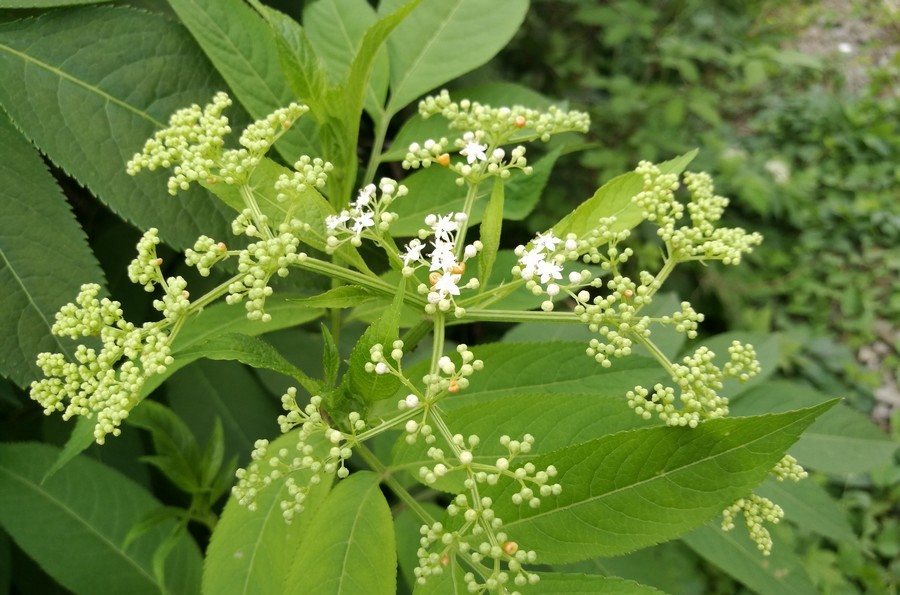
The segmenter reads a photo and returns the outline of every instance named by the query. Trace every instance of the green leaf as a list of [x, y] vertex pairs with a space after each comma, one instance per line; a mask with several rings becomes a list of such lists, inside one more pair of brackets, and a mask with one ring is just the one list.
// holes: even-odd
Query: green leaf
[[499, 247], [503, 216], [504, 190], [504, 182], [497, 176], [494, 181], [493, 189], [480, 227], [480, 237], [483, 247], [479, 255], [479, 281], [481, 286], [485, 288], [495, 261]]
[[351, 285], [341, 285], [316, 296], [294, 300], [306, 307], [313, 308], [350, 308], [358, 306], [361, 303], [379, 296], [366, 287]]
[[321, 328], [323, 343], [323, 350], [322, 361], [324, 376], [324, 384], [327, 389], [336, 386], [341, 363], [341, 355], [338, 347], [334, 341], [332, 334], [326, 325], [322, 323]]
[[183, 361], [193, 361], [200, 358], [216, 360], [236, 360], [256, 368], [262, 368], [272, 370], [294, 379], [311, 394], [317, 394], [321, 389], [321, 383], [311, 378], [304, 372], [289, 362], [273, 347], [259, 338], [236, 333], [231, 333], [222, 335], [189, 349], [179, 352]]
[[[351, 65], [366, 32], [377, 20], [376, 12], [366, 0], [320, 0], [304, 7], [303, 22], [310, 43], [326, 67], [329, 81], [333, 86], [342, 82], [349, 72]], [[382, 48], [376, 55], [371, 75], [366, 86], [365, 101], [366, 110], [377, 124], [384, 115], [384, 104], [387, 93], [389, 70], [387, 51]]]
[[[473, 453], [475, 462], [490, 465], [499, 457], [508, 455], [508, 449], [500, 444], [500, 436], [507, 435], [517, 439], [527, 433], [533, 435], [536, 440], [529, 453], [517, 455], [517, 461], [524, 462], [546, 453], [584, 443], [616, 432], [657, 425], [644, 420], [628, 407], [623, 394], [602, 394], [598, 392], [588, 394], [551, 393], [515, 394], [483, 401], [478, 394], [444, 400], [441, 405], [446, 424], [463, 435], [478, 435], [481, 441], [478, 449]], [[406, 442], [405, 437], [400, 437], [394, 445], [391, 469], [406, 470], [415, 475], [422, 466], [434, 465], [427, 453], [430, 446], [421, 441], [411, 445]], [[431, 486], [449, 492], [460, 492], [463, 488], [464, 472], [450, 472]], [[647, 377], [636, 371], [634, 375], [634, 384]], [[442, 438], [437, 438], [442, 444], [437, 447], [449, 449]]]
[[[615, 396], [622, 396], [634, 387], [635, 377], [642, 377], [646, 383], [665, 374], [655, 361], [637, 356], [614, 362], [612, 368], [603, 368], [585, 355], [585, 345], [581, 343], [554, 342], [548, 343], [486, 344], [474, 348], [475, 356], [483, 361], [486, 373], [476, 374], [471, 377], [469, 387], [451, 400], [474, 398], [481, 400], [492, 400], [503, 396], [530, 393], [590, 393]], [[408, 372], [411, 377], [418, 377], [417, 370]]]
[[112, 0], [4, 0], [2, 9], [49, 8], [80, 5], [87, 4], [98, 4], [111, 1]]
[[165, 192], [164, 172], [148, 173], [133, 177], [126, 175], [125, 164], [153, 133], [164, 126], [172, 112], [193, 102], [205, 102], [223, 85], [181, 28], [162, 16], [125, 8], [84, 8], [49, 12], [31, 20], [0, 24], [0, 102], [18, 127], [55, 163], [75, 178], [124, 219], [142, 229], [158, 226], [161, 238], [180, 250], [193, 245], [200, 233], [224, 238], [230, 231], [231, 212], [198, 188], [172, 197]]
[[671, 539], [708, 521], [739, 497], [745, 496], [759, 483], [806, 427], [837, 402], [833, 401], [807, 409], [750, 418], [728, 418], [706, 421], [696, 428], [654, 427], [621, 432], [543, 455], [531, 461], [539, 470], [553, 464], [560, 472], [554, 480], [564, 486], [560, 496], [546, 498], [538, 510], [512, 505], [510, 498], [520, 488], [507, 484], [482, 491], [495, 500], [494, 508], [509, 535], [525, 549], [540, 549], [542, 563], [572, 562], [597, 556], [612, 556]]
[[602, 576], [594, 574], [583, 574], [548, 572], [537, 572], [540, 580], [537, 584], [524, 586], [519, 589], [524, 595], [534, 594], [561, 595], [659, 595], [663, 592], [649, 586], [640, 584], [634, 581], [614, 577]]
[[0, 111], [0, 135], [3, 139], [3, 158], [0, 163], [0, 209], [3, 213], [0, 223], [0, 281], [4, 289], [0, 294], [0, 372], [23, 388], [41, 374], [35, 362], [37, 354], [46, 351], [65, 353], [71, 359], [74, 350], [72, 342], [55, 337], [50, 331], [56, 313], [62, 305], [73, 300], [82, 283], [93, 282], [105, 284], [103, 273], [87, 244], [85, 235], [75, 219], [65, 199], [38, 153], [28, 141], [18, 133], [6, 115]]
[[[612, 179], [596, 191], [592, 197], [582, 203], [573, 211], [552, 227], [556, 236], [564, 237], [571, 232], [581, 238], [597, 225], [598, 219], [615, 216], [617, 220], [611, 229], [619, 231], [633, 228], [643, 220], [640, 208], [632, 203], [632, 198], [643, 190], [643, 182], [641, 176], [634, 172], [630, 172]], [[699, 152], [696, 150], [658, 165], [663, 174], [680, 174]]]
[[[391, 94], [386, 112], [391, 116], [424, 93], [486, 63], [510, 41], [522, 23], [528, 8], [528, 0], [510, 0], [500, 3], [489, 0], [425, 0], [397, 29], [389, 40]], [[383, 0], [379, 7], [380, 14], [387, 14], [402, 5], [404, 0]]]
[[[281, 69], [274, 67], [280, 63], [273, 31], [256, 12], [241, 0], [168, 0], [170, 4], [240, 102], [254, 119], [261, 119], [275, 110], [297, 100], [286, 81]], [[280, 138], [275, 147], [288, 163], [292, 163], [303, 154], [315, 155], [319, 153], [314, 124], [309, 118], [301, 118]]]
[[396, 554], [391, 513], [388, 504], [379, 488], [379, 476], [371, 472], [356, 472], [336, 485], [310, 525], [292, 568], [288, 584], [294, 585], [293, 593], [314, 593], [323, 595], [360, 594], [358, 593], [393, 595], [396, 591]]
[[[150, 494], [115, 471], [91, 459], [79, 457], [43, 484], [40, 479], [58, 456], [58, 450], [44, 444], [0, 444], [0, 523], [20, 547], [63, 586], [77, 594], [98, 595], [129, 592], [158, 595], [163, 587], [153, 575], [152, 560], [155, 551], [165, 538], [171, 524], [162, 525], [137, 539], [127, 548], [122, 546], [130, 528], [147, 514], [161, 506]], [[201, 556], [195, 543], [185, 536], [168, 562], [166, 588], [172, 593], [192, 594], [198, 592]]]
[[[257, 494], [257, 511], [250, 511], [233, 498], [229, 499], [211, 537], [203, 572], [202, 592], [208, 594], [246, 595], [299, 592], [285, 589], [291, 585], [287, 582], [299, 548], [331, 488], [332, 476], [323, 476], [321, 483], [311, 485], [304, 504], [306, 510], [294, 517], [293, 522], [288, 525], [283, 519], [280, 501], [292, 498], [285, 483], [290, 477], [300, 486], [308, 485], [311, 471], [301, 470], [281, 477]], [[275, 453], [283, 448], [294, 449], [297, 443], [297, 432], [291, 432], [272, 442], [269, 452]], [[313, 444], [320, 456], [327, 456], [327, 445], [322, 442]], [[260, 461], [260, 472], [266, 474], [272, 471], [267, 461]], [[304, 582], [293, 584], [294, 589], [303, 589]]]
[[371, 403], [393, 396], [400, 385], [400, 380], [391, 374], [381, 375], [365, 371], [365, 364], [371, 361], [370, 349], [377, 343], [383, 346], [385, 357], [389, 357], [393, 341], [397, 340], [399, 332], [400, 312], [404, 305], [403, 298], [405, 291], [405, 278], [401, 278], [397, 292], [392, 303], [379, 319], [370, 325], [355, 346], [350, 357], [348, 376], [350, 391], [365, 403]]
[[770, 557], [763, 556], [749, 537], [745, 527], [739, 526], [726, 533], [715, 523], [711, 523], [696, 530], [682, 538], [693, 550], [760, 595], [804, 595], [818, 592], [805, 570], [803, 562], [791, 551], [790, 544], [777, 541], [777, 535], [772, 535], [774, 543]]
[[785, 520], [830, 539], [836, 543], [854, 544], [858, 541], [847, 517], [847, 512], [825, 490], [813, 480], [804, 480], [797, 482], [787, 480], [780, 482], [770, 477], [753, 492], [761, 496], [766, 497], [782, 507], [785, 513]]
[[189, 494], [197, 493], [202, 489], [199, 449], [195, 438], [183, 421], [170, 409], [164, 405], [150, 400], [145, 400], [140, 406], [132, 411], [127, 420], [129, 424], [149, 431], [152, 435], [155, 455], [144, 457], [140, 460], [156, 467], [181, 490]]
[[252, 371], [237, 362], [200, 360], [178, 372], [166, 384], [166, 394], [171, 408], [184, 419], [199, 441], [210, 435], [210, 416], [222, 420], [226, 451], [229, 457], [236, 455], [242, 460], [248, 458], [256, 439], [272, 437], [278, 430], [275, 420], [282, 411], [279, 405], [261, 385]]
[[[873, 469], [890, 462], [898, 446], [861, 413], [842, 404], [821, 416], [791, 449], [790, 453], [803, 465], [823, 472], [835, 474], [856, 473]], [[732, 415], [754, 415], [764, 411], [775, 412], [810, 406], [827, 401], [829, 397], [805, 386], [786, 382], [767, 382], [732, 399], [729, 407]]]

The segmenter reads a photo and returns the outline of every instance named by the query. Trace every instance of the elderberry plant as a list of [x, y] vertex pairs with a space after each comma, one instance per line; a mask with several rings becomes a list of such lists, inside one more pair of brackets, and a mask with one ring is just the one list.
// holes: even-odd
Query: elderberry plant
[[[149, 428], [161, 405], [143, 400], [166, 378], [195, 358], [232, 359], [281, 373], [296, 382], [281, 395], [281, 414], [271, 422], [283, 435], [256, 436], [220, 520], [212, 511], [225, 447], [212, 445], [195, 479], [162, 456], [153, 460], [195, 495], [176, 536], [200, 516], [212, 532], [203, 579], [206, 592], [229, 592], [236, 580], [255, 592], [327, 592], [335, 573], [366, 582], [366, 592], [393, 592], [398, 568], [417, 592], [530, 593], [587, 586], [641, 592], [642, 586], [617, 579], [540, 568], [624, 553], [678, 537], [721, 514], [725, 530], [743, 513], [750, 536], [764, 556], [773, 548], [765, 523], [778, 523], [782, 509], [753, 490], [767, 475], [799, 481], [806, 471], [785, 451], [830, 403], [771, 415], [729, 417], [728, 389], [751, 380], [762, 371], [754, 346], [737, 340], [718, 353], [705, 344], [678, 358], [653, 335], [664, 328], [696, 340], [704, 318], [687, 300], [671, 311], [658, 311], [660, 291], [677, 266], [697, 262], [736, 266], [763, 238], [720, 222], [729, 200], [715, 194], [709, 175], [684, 171], [694, 153], [659, 164], [644, 162], [600, 188], [565, 218], [526, 241], [505, 236], [504, 220], [542, 188], [559, 148], [538, 159], [542, 145], [589, 131], [589, 118], [579, 110], [455, 99], [446, 90], [420, 100], [410, 131], [429, 131], [398, 148], [383, 150], [390, 118], [435, 83], [409, 91], [400, 75], [377, 103], [376, 58], [379, 45], [408, 15], [436, 15], [439, 8], [412, 0], [376, 21], [362, 34], [339, 84], [332, 84], [305, 34], [281, 14], [251, 2], [275, 36], [280, 63], [298, 101], [262, 114], [232, 142], [231, 96], [218, 91], [209, 104], [178, 109], [124, 166], [131, 177], [164, 169], [169, 194], [178, 198], [202, 188], [233, 210], [230, 239], [209, 230], [184, 251], [184, 264], [216, 282], [205, 292], [160, 257], [164, 227], [147, 229], [127, 270], [129, 281], [154, 294], [155, 321], [129, 322], [120, 302], [101, 296], [101, 285], [89, 283], [57, 313], [52, 333], [80, 342], [71, 354], [43, 352], [36, 359], [44, 377], [31, 383], [31, 397], [49, 413], [78, 418], [99, 445], [122, 434], [125, 423]], [[323, 319], [322, 378], [313, 378], [256, 335]], [[474, 344], [461, 330], [489, 322], [556, 325], [589, 334], [589, 340], [526, 344]], [[655, 229], [663, 259], [653, 271], [634, 262], [631, 232], [639, 223]], [[358, 171], [359, 115], [367, 110], [375, 129], [371, 157], [362, 175]], [[315, 138], [304, 155], [290, 150], [309, 129]], [[401, 538], [417, 544], [398, 560], [394, 522]], [[158, 575], [172, 544], [164, 541], [153, 564]], [[177, 441], [154, 439], [176, 459]], [[87, 447], [76, 430], [68, 450]], [[390, 491], [397, 515], [393, 515], [379, 485]], [[419, 533], [402, 532], [410, 518]]]

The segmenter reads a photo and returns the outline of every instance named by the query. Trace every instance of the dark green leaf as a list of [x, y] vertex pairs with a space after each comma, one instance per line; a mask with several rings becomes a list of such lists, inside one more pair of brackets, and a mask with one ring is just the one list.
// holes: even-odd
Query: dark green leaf
[[15, 128], [6, 115], [0, 111], [0, 135], [3, 139], [3, 158], [0, 162], [0, 205], [3, 215], [0, 219], [0, 282], [4, 289], [0, 295], [0, 372], [23, 388], [41, 374], [35, 362], [38, 353], [48, 351], [65, 353], [71, 358], [74, 351], [72, 342], [53, 336], [50, 331], [56, 313], [62, 305], [74, 300], [82, 283], [105, 284], [103, 273], [87, 244], [84, 233], [76, 221], [60, 190], [35, 149]]
[[163, 240], [179, 249], [192, 246], [201, 232], [217, 238], [230, 234], [231, 212], [200, 189], [180, 193], [175, 199], [165, 192], [165, 173], [146, 173], [133, 177], [126, 175], [125, 164], [155, 131], [164, 127], [171, 113], [193, 102], [204, 103], [223, 85], [180, 26], [160, 16], [125, 8], [83, 8], [48, 12], [35, 19], [0, 25], [0, 102], [15, 123], [48, 157], [90, 190], [120, 216], [142, 229], [157, 227]]

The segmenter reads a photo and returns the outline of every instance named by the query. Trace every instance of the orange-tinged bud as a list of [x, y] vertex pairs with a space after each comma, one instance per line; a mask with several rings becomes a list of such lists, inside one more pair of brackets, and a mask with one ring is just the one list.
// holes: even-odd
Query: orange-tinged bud
[[631, 298], [633, 295], [633, 291], [629, 289], [623, 292], [623, 296], [626, 298]]
[[442, 276], [440, 272], [436, 271], [430, 273], [429, 278], [430, 283], [432, 287], [437, 283], [441, 276]]
[[503, 551], [508, 555], [512, 556], [518, 551], [519, 547], [517, 542], [512, 541], [506, 541], [502, 546]]
[[157, 266], [158, 266], [162, 265], [163, 261], [163, 259], [162, 258], [158, 258], [154, 261], [156, 265]]
[[453, 274], [457, 275], [461, 275], [465, 273], [466, 264], [464, 263], [458, 263], [452, 270]]
[[441, 557], [440, 562], [442, 566], [446, 567], [449, 565], [450, 561], [449, 556], [445, 555]]
[[221, 252], [225, 252], [227, 249], [227, 247], [225, 243], [223, 242], [219, 242], [217, 245], [218, 250]]
[[514, 122], [515, 126], [519, 128], [520, 128], [524, 127], [526, 123], [526, 119], [524, 116], [520, 115], [515, 117]]
[[187, 290], [183, 290], [182, 295], [183, 298], [185, 299], [189, 299], [190, 295], [190, 294]]
[[450, 157], [449, 153], [443, 153], [436, 159], [437, 163], [445, 167], [448, 167], [450, 163]]
[[288, 128], [292, 125], [292, 121], [290, 120], [284, 120], [282, 123], [282, 124], [284, 128]]
[[458, 392], [460, 388], [458, 383], [457, 380], [451, 380], [449, 384], [448, 390], [450, 393], [454, 393]]
[[213, 177], [209, 177], [211, 178], [207, 178], [206, 182], [210, 185], [213, 185], [217, 183], [217, 179]]

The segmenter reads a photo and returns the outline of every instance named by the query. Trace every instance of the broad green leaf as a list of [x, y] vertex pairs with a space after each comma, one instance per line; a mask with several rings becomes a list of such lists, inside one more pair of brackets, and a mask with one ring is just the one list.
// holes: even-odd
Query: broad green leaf
[[[58, 449], [42, 444], [0, 444], [0, 523], [21, 548], [61, 584], [74, 593], [88, 595], [126, 593], [158, 595], [162, 587], [155, 578], [152, 567], [153, 554], [164, 538], [171, 524], [163, 525], [143, 535], [126, 548], [122, 545], [131, 527], [149, 512], [161, 506], [149, 493], [110, 468], [88, 458], [79, 458], [44, 483], [41, 477], [58, 456]], [[185, 536], [168, 560], [166, 572], [169, 593], [191, 595], [198, 590], [201, 564], [201, 556], [195, 543]]]
[[[266, 308], [273, 318], [268, 324], [248, 320], [244, 309], [239, 306], [220, 303], [208, 308], [187, 322], [174, 341], [172, 354], [175, 361], [163, 373], [149, 377], [144, 385], [141, 399], [145, 398], [178, 370], [204, 356], [197, 346], [227, 334], [239, 334], [253, 336], [301, 324], [319, 317], [320, 311], [302, 307], [290, 302], [287, 298], [273, 298], [267, 298]], [[79, 417], [76, 424], [57, 461], [49, 470], [47, 477], [52, 475], [93, 443], [94, 420]]]
[[369, 326], [354, 348], [351, 354], [348, 374], [350, 391], [365, 403], [371, 403], [393, 396], [400, 385], [400, 380], [391, 374], [380, 374], [365, 371], [365, 364], [371, 361], [370, 349], [376, 344], [382, 344], [386, 359], [390, 357], [392, 342], [398, 339], [399, 332], [400, 312], [404, 305], [405, 279], [401, 279], [396, 295], [389, 308], [385, 310], [381, 317]]
[[503, 217], [504, 195], [504, 182], [496, 176], [490, 198], [486, 208], [480, 228], [479, 238], [484, 246], [479, 254], [479, 276], [480, 286], [486, 288], [499, 248]]
[[763, 556], [749, 537], [745, 526], [740, 523], [731, 531], [724, 532], [715, 521], [686, 535], [682, 538], [693, 550], [748, 587], [761, 595], [804, 595], [818, 592], [805, 570], [803, 563], [791, 550], [790, 544], [778, 541], [777, 536], [773, 536], [774, 545], [770, 556]]
[[[835, 474], [857, 473], [876, 468], [889, 462], [899, 446], [887, 436], [861, 413], [842, 403], [818, 419], [789, 451], [803, 465], [819, 471]], [[827, 401], [829, 397], [805, 386], [786, 382], [767, 382], [732, 399], [730, 406], [731, 415], [754, 415], [764, 412], [778, 412], [801, 407], [807, 407]]]
[[531, 460], [540, 469], [552, 464], [559, 470], [555, 480], [564, 487], [560, 496], [546, 498], [539, 509], [513, 505], [510, 498], [519, 488], [510, 484], [482, 490], [495, 501], [494, 508], [508, 534], [524, 548], [540, 550], [542, 563], [572, 562], [598, 556], [612, 556], [671, 539], [706, 522], [739, 497], [744, 496], [759, 484], [805, 428], [837, 402], [833, 401], [806, 409], [750, 418], [728, 418], [706, 421], [696, 428], [655, 427], [625, 431], [549, 453]]
[[858, 541], [847, 517], [847, 513], [842, 506], [812, 479], [796, 482], [788, 480], [780, 482], [770, 477], [753, 492], [761, 496], [766, 497], [783, 508], [786, 520], [803, 528], [828, 538], [837, 543], [851, 544]]
[[126, 175], [125, 164], [155, 131], [164, 127], [171, 113], [192, 103], [205, 103], [223, 85], [186, 34], [178, 25], [160, 16], [125, 8], [83, 8], [45, 13], [36, 19], [0, 24], [0, 103], [23, 133], [54, 162], [79, 181], [120, 216], [143, 230], [157, 226], [164, 241], [180, 249], [192, 246], [201, 232], [218, 238], [230, 234], [231, 212], [198, 188], [171, 198], [165, 190], [165, 173], [143, 173], [134, 177]]
[[[621, 431], [658, 425], [644, 420], [629, 408], [623, 394], [604, 394], [598, 391], [590, 394], [546, 393], [514, 394], [485, 401], [478, 394], [448, 399], [442, 402], [446, 425], [462, 435], [478, 435], [481, 441], [478, 448], [473, 454], [476, 462], [491, 465], [499, 456], [508, 456], [508, 450], [500, 444], [500, 436], [507, 435], [517, 440], [527, 433], [536, 437], [530, 453], [517, 455], [517, 461], [523, 462], [553, 451], [589, 441]], [[391, 469], [406, 470], [415, 475], [422, 466], [434, 465], [427, 453], [430, 446], [421, 441], [410, 446], [403, 436], [394, 445]], [[462, 491], [465, 475], [461, 472], [451, 472], [437, 481], [433, 487], [450, 492]], [[638, 372], [634, 374], [634, 384], [647, 377]], [[438, 448], [449, 449], [443, 439], [439, 438]]]
[[[494, 82], [454, 91], [453, 96], [459, 99], [464, 98], [494, 107], [520, 105], [539, 110], [546, 110], [552, 105], [559, 104], [526, 87], [511, 82]], [[382, 154], [381, 161], [399, 161], [404, 159], [410, 144], [416, 142], [421, 143], [428, 139], [452, 138], [460, 135], [462, 131], [450, 130], [447, 119], [437, 116], [424, 118], [416, 113], [405, 122], [394, 138], [389, 149]]]
[[142, 461], [155, 466], [180, 489], [190, 494], [197, 493], [202, 488], [199, 449], [195, 438], [183, 421], [170, 409], [163, 404], [147, 399], [140, 407], [131, 412], [127, 420], [128, 424], [150, 431], [153, 441], [155, 455], [142, 457]]
[[[307, 486], [311, 471], [303, 470], [283, 476], [259, 492], [256, 500], [257, 510], [251, 511], [238, 503], [235, 498], [230, 498], [211, 537], [203, 572], [202, 593], [209, 595], [248, 595], [295, 592], [284, 590], [289, 586], [288, 579], [299, 548], [331, 488], [332, 476], [325, 476], [320, 483], [311, 485], [304, 504], [305, 509], [302, 513], [295, 515], [291, 524], [285, 523], [280, 505], [281, 500], [292, 499], [284, 482], [290, 477], [300, 486]], [[297, 432], [291, 432], [271, 442], [269, 452], [276, 453], [283, 448], [293, 450], [297, 443]], [[327, 445], [319, 443], [314, 446], [322, 457], [327, 454]], [[269, 473], [272, 469], [266, 460], [260, 463], [261, 473]], [[305, 583], [294, 583], [294, 588], [301, 589]]]
[[[642, 221], [641, 209], [632, 203], [632, 198], [643, 190], [642, 177], [633, 171], [619, 176], [609, 181], [596, 191], [592, 197], [582, 203], [573, 211], [552, 227], [556, 236], [564, 237], [571, 232], [581, 238], [597, 225], [598, 219], [615, 216], [617, 220], [612, 229], [616, 231], [631, 229]], [[661, 172], [665, 174], [680, 174], [699, 152], [695, 150], [659, 165]]]
[[222, 335], [186, 350], [178, 351], [183, 361], [192, 361], [202, 358], [216, 360], [236, 360], [256, 368], [262, 368], [272, 370], [294, 379], [310, 393], [315, 394], [321, 390], [321, 383], [311, 378], [304, 372], [289, 362], [273, 347], [260, 338], [236, 333], [231, 333]]
[[640, 377], [647, 383], [665, 374], [655, 361], [635, 356], [615, 361], [610, 368], [603, 368], [586, 355], [584, 343], [552, 343], [486, 344], [473, 348], [476, 357], [484, 362], [485, 373], [477, 373], [470, 377], [470, 386], [453, 399], [476, 397], [481, 400], [491, 400], [503, 396], [530, 393], [590, 393], [621, 396], [634, 387], [634, 379]]
[[262, 438], [269, 438], [278, 431], [276, 417], [283, 412], [276, 401], [260, 384], [252, 372], [237, 362], [200, 360], [178, 372], [166, 384], [166, 393], [170, 407], [183, 418], [199, 441], [207, 440], [211, 430], [211, 417], [221, 419], [226, 443], [226, 452], [228, 456], [238, 455], [242, 461], [248, 457], [256, 440]]
[[541, 595], [545, 594], [550, 595], [556, 594], [563, 595], [661, 595], [663, 592], [646, 585], [616, 577], [611, 577], [592, 574], [582, 574], [551, 572], [539, 572], [540, 581], [534, 585], [527, 585], [518, 589], [525, 595]]
[[379, 487], [379, 475], [361, 470], [338, 482], [310, 524], [306, 536], [299, 549], [287, 584], [293, 586], [289, 593], [313, 593], [324, 595], [355, 595], [359, 593], [393, 595], [396, 591], [396, 554], [392, 521], [390, 509]]
[[[273, 31], [256, 12], [241, 0], [168, 0], [171, 6], [241, 103], [253, 118], [261, 119], [277, 109], [297, 100], [278, 65], [279, 59]], [[314, 124], [309, 118], [301, 118], [284, 134], [275, 147], [288, 163], [292, 163], [305, 153], [314, 156], [319, 153]]]
[[[397, 29], [389, 40], [391, 94], [386, 112], [391, 116], [424, 93], [486, 63], [510, 41], [522, 23], [528, 8], [528, 0], [510, 0], [500, 3], [489, 0], [425, 0]], [[395, 11], [404, 0], [383, 0], [378, 10], [382, 14]]]
[[[391, 233], [396, 237], [415, 236], [424, 225], [424, 220], [428, 214], [444, 214], [463, 210], [467, 191], [455, 184], [455, 174], [437, 165], [420, 170], [402, 180], [409, 190], [408, 195], [392, 204], [392, 208], [400, 215], [400, 219], [391, 225]], [[559, 150], [554, 150], [533, 164], [533, 173], [529, 176], [516, 172], [505, 186], [504, 207], [504, 219], [522, 220], [534, 209], [545, 187], [553, 167], [559, 155]], [[484, 185], [478, 189], [471, 215], [468, 221], [470, 226], [481, 222], [490, 190]]]
[[[319, 0], [303, 7], [303, 24], [310, 42], [315, 51], [326, 67], [329, 83], [334, 86], [342, 82], [347, 75], [365, 33], [377, 20], [376, 12], [366, 0]], [[389, 69], [387, 53], [384, 48], [378, 51], [366, 89], [365, 102], [366, 110], [377, 124], [384, 114], [384, 104], [387, 92]]]
[[329, 290], [319, 295], [307, 298], [298, 299], [297, 302], [308, 308], [350, 308], [358, 306], [362, 302], [378, 297], [378, 294], [373, 293], [370, 289], [362, 286], [348, 285], [342, 285]]
[[82, 283], [92, 282], [105, 285], [104, 275], [87, 244], [85, 235], [75, 219], [63, 195], [35, 149], [15, 128], [6, 115], [0, 111], [0, 136], [3, 140], [3, 158], [0, 162], [0, 209], [3, 213], [0, 223], [0, 283], [4, 289], [0, 295], [0, 373], [24, 388], [41, 373], [34, 361], [38, 353], [48, 351], [65, 353], [70, 359], [74, 351], [72, 342], [55, 337], [50, 331], [56, 313], [63, 304], [73, 301]]

